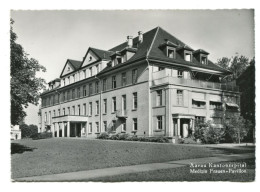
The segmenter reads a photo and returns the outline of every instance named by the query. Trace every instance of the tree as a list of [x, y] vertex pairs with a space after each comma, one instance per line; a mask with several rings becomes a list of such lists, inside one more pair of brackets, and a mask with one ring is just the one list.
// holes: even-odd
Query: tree
[[[224, 80], [225, 82], [229, 82], [234, 80], [238, 78], [246, 69], [249, 65], [249, 59], [246, 57], [242, 55], [240, 56], [237, 55], [231, 58], [230, 59], [226, 57], [222, 57], [222, 58], [217, 60], [217, 65], [232, 72], [232, 75], [227, 76]], [[252, 61], [251, 59], [251, 61], [250, 64]]]
[[28, 126], [27, 124], [22, 124], [21, 126], [20, 124], [21, 134], [22, 138], [29, 138], [35, 134], [39, 133], [38, 132], [38, 128], [37, 126], [32, 124]]
[[233, 115], [228, 121], [226, 120], [224, 124], [225, 124], [225, 129], [226, 139], [229, 138], [233, 141], [231, 142], [236, 142], [240, 143], [247, 134], [252, 125], [252, 124], [249, 120], [245, 120], [242, 116], [237, 115]]
[[26, 115], [24, 108], [28, 107], [29, 103], [37, 105], [39, 100], [40, 91], [45, 88], [45, 80], [41, 78], [36, 78], [36, 72], [40, 71], [45, 72], [46, 68], [39, 64], [37, 60], [33, 58], [29, 58], [29, 54], [26, 53], [21, 45], [16, 43], [17, 35], [13, 31], [12, 26], [14, 22], [11, 18], [10, 40], [11, 58], [11, 125], [17, 125], [22, 121]]

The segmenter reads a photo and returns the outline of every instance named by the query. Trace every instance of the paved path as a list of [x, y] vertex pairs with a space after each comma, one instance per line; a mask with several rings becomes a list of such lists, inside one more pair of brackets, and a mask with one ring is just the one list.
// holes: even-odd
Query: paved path
[[128, 166], [120, 167], [116, 167], [100, 169], [82, 171], [66, 173], [47, 175], [28, 177], [13, 179], [15, 181], [24, 182], [22, 181], [31, 182], [41, 181], [45, 182], [74, 181], [81, 181], [90, 180], [96, 178], [125, 174], [150, 171], [165, 169], [170, 169], [190, 165], [191, 162], [196, 164], [211, 163], [239, 160], [254, 158], [254, 153], [246, 153], [244, 154], [236, 154], [228, 155], [220, 154], [214, 157], [199, 158], [174, 161], [165, 162], [163, 163], [158, 163], [144, 164]]

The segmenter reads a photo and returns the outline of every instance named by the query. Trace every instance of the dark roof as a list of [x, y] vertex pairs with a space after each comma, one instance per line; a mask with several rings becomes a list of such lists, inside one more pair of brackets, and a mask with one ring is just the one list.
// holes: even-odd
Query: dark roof
[[202, 53], [207, 54], [208, 56], [209, 53], [202, 49], [199, 49], [195, 51], [194, 50], [193, 54]]
[[228, 71], [220, 67], [209, 60], [208, 59], [208, 64], [206, 65], [201, 64], [194, 56], [192, 62], [185, 61], [183, 57], [177, 52], [176, 53], [176, 57], [175, 59], [171, 58], [168, 58], [163, 51], [159, 48], [162, 42], [164, 42], [166, 38], [167, 39], [171, 42], [180, 46], [181, 47], [186, 47], [184, 46], [191, 48], [175, 37], [164, 30], [162, 28], [158, 27], [158, 31], [154, 40], [153, 44], [149, 53], [148, 58], [151, 58], [164, 61], [178, 63], [188, 66], [200, 67], [201, 68], [215, 70], [226, 73], [231, 73]]
[[110, 55], [114, 54], [113, 53], [112, 51], [109, 51], [98, 49], [92, 47], [88, 48], [91, 49], [99, 58], [103, 60], [103, 59], [110, 60]]
[[82, 62], [81, 61], [71, 60], [73, 59], [68, 59], [68, 63], [69, 61], [70, 63], [74, 69], [75, 70], [79, 69], [80, 67]]

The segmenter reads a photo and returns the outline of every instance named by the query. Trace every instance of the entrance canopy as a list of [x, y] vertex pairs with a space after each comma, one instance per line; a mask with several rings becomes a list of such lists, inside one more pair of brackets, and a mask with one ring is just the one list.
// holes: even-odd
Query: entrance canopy
[[68, 121], [73, 122], [84, 122], [88, 121], [88, 117], [86, 116], [82, 116], [70, 115], [67, 115], [63, 116], [53, 117], [53, 123], [62, 122], [66, 122]]

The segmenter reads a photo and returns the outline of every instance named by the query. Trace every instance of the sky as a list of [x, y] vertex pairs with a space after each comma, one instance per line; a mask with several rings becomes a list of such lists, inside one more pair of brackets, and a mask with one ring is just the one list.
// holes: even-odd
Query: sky
[[[46, 67], [47, 73], [39, 73], [38, 76], [44, 78], [48, 82], [59, 77], [67, 59], [82, 60], [89, 46], [106, 50], [126, 41], [127, 35], [137, 36], [138, 31], [146, 32], [158, 26], [161, 27], [194, 49], [203, 49], [210, 53], [209, 58], [213, 62], [222, 57], [231, 57], [237, 54], [246, 56], [251, 60], [254, 56], [254, 12], [251, 10], [238, 10], [136, 10], [90, 11], [91, 10], [82, 11], [11, 11], [11, 17], [15, 22], [13, 26], [15, 32], [18, 36], [17, 43], [21, 44], [29, 55], [38, 60], [40, 64]], [[30, 105], [26, 110], [27, 116], [24, 123], [38, 125], [37, 106]]]

